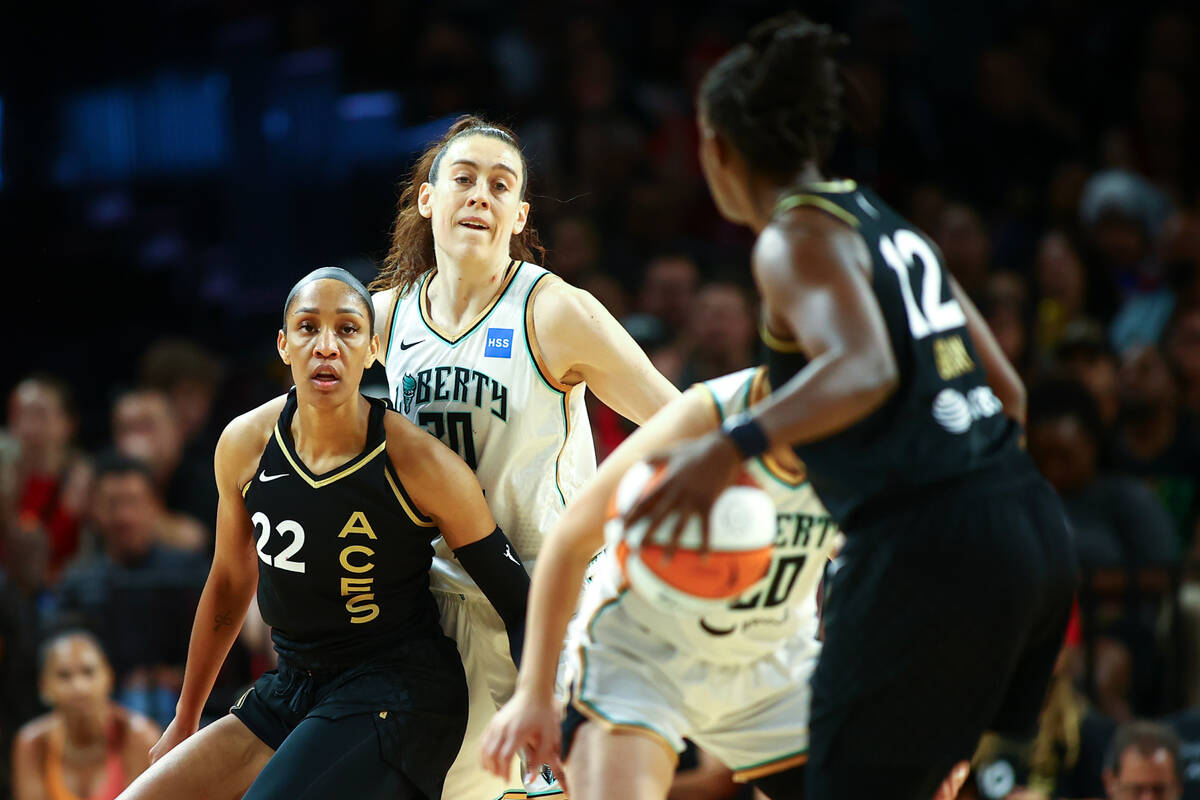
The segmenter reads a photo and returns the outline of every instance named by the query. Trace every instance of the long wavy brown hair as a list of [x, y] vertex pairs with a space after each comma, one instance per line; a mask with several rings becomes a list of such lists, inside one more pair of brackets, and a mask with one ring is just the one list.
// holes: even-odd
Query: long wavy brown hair
[[[508, 127], [466, 114], [458, 118], [450, 127], [442, 138], [428, 147], [415, 163], [408, 181], [400, 195], [397, 213], [392, 232], [390, 249], [377, 276], [370, 285], [370, 291], [380, 291], [399, 286], [402, 293], [412, 288], [422, 276], [436, 266], [431, 220], [421, 217], [417, 205], [418, 194], [421, 184], [436, 182], [440, 161], [451, 142], [464, 135], [483, 135], [503, 141], [513, 147], [520, 157], [523, 176], [520, 193], [523, 201], [529, 180], [527, 164], [515, 134]], [[527, 223], [521, 233], [513, 235], [510, 244], [510, 257], [542, 264], [545, 252], [535, 229]]]

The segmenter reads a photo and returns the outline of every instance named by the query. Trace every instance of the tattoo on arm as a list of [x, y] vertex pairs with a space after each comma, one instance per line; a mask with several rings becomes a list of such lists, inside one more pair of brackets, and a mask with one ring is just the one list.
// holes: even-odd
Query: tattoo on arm
[[219, 631], [222, 627], [233, 624], [232, 616], [230, 612], [219, 613], [215, 618], [215, 624], [213, 630], [215, 632]]

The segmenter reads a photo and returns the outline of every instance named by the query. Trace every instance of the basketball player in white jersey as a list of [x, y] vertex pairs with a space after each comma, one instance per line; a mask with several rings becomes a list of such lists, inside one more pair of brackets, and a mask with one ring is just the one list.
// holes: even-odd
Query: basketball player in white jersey
[[568, 637], [571, 700], [564, 720], [553, 692], [558, 655], [572, 612], [560, 600], [578, 592], [590, 558], [604, 543], [603, 527], [609, 500], [629, 466], [667, 445], [704, 435], [769, 393], [764, 369], [748, 369], [693, 387], [624, 442], [568, 507], [548, 539], [531, 590], [523, 663], [515, 696], [498, 714], [484, 735], [483, 763], [499, 770], [512, 753], [526, 749], [533, 759], [553, 761], [562, 745], [572, 800], [619, 797], [641, 800], [666, 799], [684, 736], [724, 763], [739, 781], [751, 781], [771, 799], [799, 798], [808, 741], [808, 680], [818, 655], [816, 589], [839, 532], [805, 478], [800, 464], [787, 447], [746, 462], [745, 468], [776, 504], [778, 532], [768, 577], [715, 613], [690, 616], [663, 610], [629, 589], [615, 558], [599, 559]]
[[[532, 262], [542, 251], [528, 218], [526, 163], [511, 130], [465, 116], [418, 160], [411, 183], [403, 192], [388, 260], [372, 286], [391, 397], [395, 408], [457, 451], [476, 471], [490, 507], [527, 567], [537, 559], [542, 539], [579, 488], [595, 471], [594, 449], [584, 403], [585, 383], [606, 405], [639, 424], [679, 394], [619, 324], [590, 294], [568, 285]], [[444, 799], [479, 800], [525, 796], [518, 764], [512, 760], [508, 779], [499, 778], [479, 768], [479, 736], [498, 707], [511, 696], [516, 676], [501, 620], [444, 545], [439, 542], [430, 582], [441, 607], [443, 628], [459, 645], [469, 685], [471, 714], [462, 750], [445, 782]], [[529, 782], [530, 796], [560, 793], [535, 776]], [[560, 601], [574, 609], [575, 592]]]

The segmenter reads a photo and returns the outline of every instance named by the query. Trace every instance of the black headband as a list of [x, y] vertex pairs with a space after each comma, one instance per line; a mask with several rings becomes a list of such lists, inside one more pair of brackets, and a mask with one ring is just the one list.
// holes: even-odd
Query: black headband
[[375, 315], [375, 309], [369, 291], [353, 274], [340, 267], [323, 267], [312, 271], [298, 281], [291, 289], [286, 299], [284, 313], [284, 325], [286, 329], [286, 316], [298, 291], [304, 286], [316, 280], [331, 279], [342, 282], [347, 285], [360, 295], [367, 308], [371, 332], [374, 333]]

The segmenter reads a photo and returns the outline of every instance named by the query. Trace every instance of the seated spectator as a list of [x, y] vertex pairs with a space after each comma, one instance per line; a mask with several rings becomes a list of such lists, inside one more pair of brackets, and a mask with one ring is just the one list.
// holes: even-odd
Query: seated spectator
[[1200, 425], [1179, 408], [1179, 390], [1163, 352], [1156, 346], [1131, 347], [1122, 353], [1119, 377], [1120, 414], [1114, 446], [1114, 468], [1140, 478], [1148, 485], [1171, 515], [1181, 545], [1185, 550], [1191, 547], [1191, 532], [1200, 509]]
[[13, 800], [112, 800], [149, 766], [149, 751], [161, 732], [151, 721], [110, 701], [114, 676], [98, 640], [84, 631], [70, 631], [53, 636], [42, 647], [39, 690], [50, 712], [23, 725], [13, 748]]
[[150, 468], [157, 494], [163, 500], [158, 531], [163, 540], [182, 549], [195, 550], [210, 549], [213, 541], [217, 498], [211, 451], [205, 456], [197, 452], [185, 454], [181, 429], [166, 395], [158, 390], [140, 389], [124, 392], [114, 402], [112, 424], [114, 445], [123, 455], [142, 461]]
[[102, 550], [93, 560], [77, 565], [66, 573], [59, 588], [59, 623], [83, 627], [96, 633], [112, 660], [120, 702], [165, 724], [173, 717], [195, 608], [205, 579], [207, 563], [201, 557], [165, 544], [155, 526], [162, 517], [152, 474], [145, 464], [116, 453], [97, 459], [92, 517], [100, 535]]
[[1029, 450], [1040, 470], [1062, 498], [1075, 536], [1075, 545], [1082, 565], [1098, 567], [1160, 565], [1177, 563], [1178, 551], [1170, 519], [1156, 500], [1138, 481], [1101, 470], [1105, 451], [1103, 426], [1090, 393], [1080, 384], [1071, 380], [1049, 379], [1031, 389], [1027, 425]]
[[758, 341], [752, 302], [743, 287], [731, 282], [715, 281], [703, 285], [697, 293], [689, 323], [687, 339], [690, 347], [680, 379], [681, 385], [687, 386], [737, 371], [753, 364], [755, 348]]
[[1088, 390], [1074, 381], [1051, 378], [1030, 391], [1027, 432], [1029, 452], [1045, 477], [1061, 496], [1086, 578], [1102, 571], [1125, 576], [1125, 588], [1117, 595], [1103, 595], [1086, 579], [1083, 591], [1097, 595], [1096, 603], [1085, 605], [1084, 625], [1096, 638], [1091, 650], [1093, 682], [1089, 688], [1102, 712], [1119, 721], [1140, 710], [1157, 712], [1164, 658], [1156, 638], [1157, 601], [1141, 592], [1140, 578], [1147, 570], [1169, 568], [1178, 563], [1178, 547], [1171, 520], [1152, 494], [1136, 479], [1107, 473], [1102, 469], [1105, 449], [1102, 424]]
[[[184, 460], [195, 459], [211, 463], [219, 431], [213, 427], [211, 419], [213, 404], [224, 377], [224, 370], [220, 362], [204, 348], [190, 340], [167, 338], [154, 343], [142, 356], [140, 368], [141, 385], [164, 392], [168, 398], [184, 443]], [[215, 526], [215, 502], [213, 509], [208, 512], [212, 519], [211, 524], [206, 516], [198, 516], [201, 520]]]
[[977, 305], [982, 304], [986, 294], [987, 282], [991, 267], [992, 249], [990, 238], [977, 211], [966, 204], [952, 203], [943, 209], [934, 232], [934, 238], [942, 252], [945, 266]]
[[44, 532], [50, 542], [47, 581], [54, 582], [78, 547], [80, 519], [87, 498], [90, 473], [86, 458], [72, 447], [77, 422], [72, 392], [65, 382], [52, 375], [40, 373], [26, 378], [14, 388], [9, 398], [9, 429], [19, 445], [17, 465], [17, 512], [28, 526], [35, 526]]
[[1052, 353], [1061, 343], [1070, 323], [1085, 319], [1085, 308], [1088, 288], [1086, 271], [1079, 253], [1066, 233], [1052, 230], [1041, 239], [1035, 259], [1035, 276], [1037, 292], [1036, 325], [1035, 337], [1039, 350], [1046, 354]]
[[1171, 367], [1179, 381], [1180, 395], [1180, 403], [1185, 413], [1196, 419], [1200, 418], [1200, 304], [1178, 310], [1168, 327], [1164, 342]]
[[685, 254], [657, 256], [646, 265], [643, 278], [636, 297], [635, 311], [655, 316], [665, 324], [673, 337], [678, 337], [686, 331], [700, 279], [699, 269], [693, 260]]
[[1106, 434], [1106, 441], [1117, 420], [1119, 409], [1118, 379], [1119, 363], [1100, 327], [1095, 322], [1081, 320], [1066, 326], [1055, 352], [1055, 361], [1066, 376], [1079, 382], [1087, 388], [1095, 403]]
[[1170, 728], [1152, 722], [1135, 721], [1122, 725], [1116, 732], [1106, 758], [1103, 778], [1108, 800], [1141, 800], [1148, 797], [1157, 800], [1182, 800], [1182, 783], [1179, 739]]

